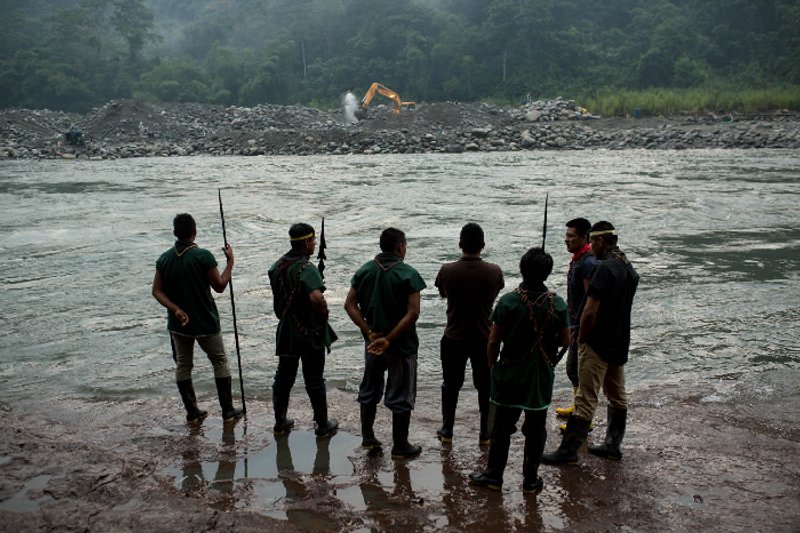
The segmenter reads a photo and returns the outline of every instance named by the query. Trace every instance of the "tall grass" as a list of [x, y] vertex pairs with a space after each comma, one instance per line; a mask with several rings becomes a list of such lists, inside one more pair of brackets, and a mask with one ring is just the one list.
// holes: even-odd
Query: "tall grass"
[[779, 109], [800, 110], [800, 85], [776, 88], [743, 90], [708, 88], [680, 89], [653, 89], [637, 91], [605, 89], [576, 97], [576, 103], [588, 109], [594, 114], [610, 116], [624, 116], [632, 114], [637, 107], [643, 116], [671, 115], [684, 113], [697, 114], [712, 112], [724, 113], [735, 112], [751, 113]]

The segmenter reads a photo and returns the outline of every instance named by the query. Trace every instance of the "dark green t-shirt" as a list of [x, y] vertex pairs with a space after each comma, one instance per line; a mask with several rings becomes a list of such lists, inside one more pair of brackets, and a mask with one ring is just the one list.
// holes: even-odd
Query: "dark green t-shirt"
[[[409, 295], [419, 292], [426, 287], [426, 283], [415, 269], [398, 258], [391, 258], [386, 254], [380, 254], [376, 258], [366, 263], [356, 271], [351, 281], [351, 287], [355, 289], [358, 295], [358, 303], [365, 319], [373, 331], [388, 334], [400, 321], [407, 312], [408, 300]], [[417, 355], [419, 343], [415, 325], [402, 334], [390, 345], [389, 350], [393, 353], [401, 355]]]
[[[195, 245], [187, 247], [173, 247], [162, 254], [157, 261], [156, 267], [161, 274], [163, 288], [168, 297], [189, 315], [189, 323], [182, 327], [174, 313], [168, 313], [168, 330], [177, 334], [194, 337], [212, 335], [220, 332], [220, 324], [218, 311], [211, 293], [207, 273], [218, 265], [212, 253]], [[179, 248], [182, 252], [178, 253]]]
[[532, 292], [530, 296], [536, 327], [531, 319], [529, 309], [519, 292], [515, 291], [501, 297], [489, 319], [503, 328], [502, 346], [500, 359], [492, 368], [491, 401], [496, 404], [531, 410], [548, 409], [552, 395], [554, 374], [546, 355], [553, 361], [557, 353], [557, 341], [560, 331], [569, 326], [567, 305], [563, 299], [553, 293], [544, 292], [538, 295]]
[[325, 285], [318, 269], [309, 260], [308, 256], [290, 252], [274, 263], [268, 272], [273, 295], [273, 307], [279, 322], [276, 334], [276, 355], [289, 355], [296, 356], [313, 354], [322, 349], [330, 349], [331, 344], [337, 340], [337, 336], [327, 321], [323, 321], [313, 314], [309, 294], [316, 289], [325, 292]]

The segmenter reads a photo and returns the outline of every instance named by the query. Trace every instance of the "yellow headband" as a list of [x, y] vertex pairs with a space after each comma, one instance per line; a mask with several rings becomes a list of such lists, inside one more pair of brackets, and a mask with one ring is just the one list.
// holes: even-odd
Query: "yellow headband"
[[290, 242], [299, 241], [303, 241], [308, 239], [314, 237], [315, 234], [312, 230], [312, 232], [306, 235], [300, 237], [290, 238]]
[[601, 230], [597, 231], [593, 231], [589, 233], [589, 237], [593, 237], [610, 234], [611, 235], [617, 235], [617, 234], [616, 230]]

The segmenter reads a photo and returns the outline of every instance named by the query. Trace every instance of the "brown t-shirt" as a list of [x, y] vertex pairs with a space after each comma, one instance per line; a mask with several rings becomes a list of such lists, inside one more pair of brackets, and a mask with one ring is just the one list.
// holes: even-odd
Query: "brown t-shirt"
[[459, 261], [443, 264], [434, 282], [441, 296], [447, 298], [447, 324], [444, 335], [455, 340], [484, 340], [488, 338], [490, 330], [489, 317], [495, 300], [499, 292], [505, 286], [502, 270], [498, 265], [484, 261], [480, 258], [462, 257]]

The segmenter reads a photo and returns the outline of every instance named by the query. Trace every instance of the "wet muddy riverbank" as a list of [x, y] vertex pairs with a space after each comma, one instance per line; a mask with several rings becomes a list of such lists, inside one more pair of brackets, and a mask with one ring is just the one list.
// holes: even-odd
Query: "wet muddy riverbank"
[[[411, 441], [423, 444], [423, 455], [410, 461], [393, 460], [388, 453], [370, 454], [361, 449], [353, 394], [331, 390], [331, 412], [340, 419], [341, 431], [330, 440], [317, 441], [313, 435], [310, 409], [301, 389], [295, 391], [290, 409], [298, 428], [286, 437], [271, 434], [271, 409], [261, 401], [250, 403], [247, 418], [224, 427], [210, 398], [201, 399], [212, 415], [199, 428], [184, 425], [177, 395], [165, 391], [165, 398], [131, 402], [65, 403], [43, 412], [44, 403], [4, 412], [0, 444], [3, 455], [0, 516], [7, 530], [170, 531], [238, 530], [417, 531], [607, 530], [618, 531], [794, 531], [800, 526], [800, 468], [794, 460], [800, 451], [800, 397], [790, 377], [753, 375], [745, 380], [702, 384], [690, 391], [681, 386], [651, 388], [634, 395], [622, 462], [606, 461], [583, 452], [579, 467], [540, 467], [546, 488], [536, 496], [521, 493], [522, 436], [515, 435], [502, 493], [471, 487], [466, 475], [483, 464], [486, 452], [476, 443], [477, 415], [473, 390], [463, 390], [453, 445], [441, 445], [434, 436], [439, 420], [435, 389], [424, 390], [412, 420]], [[381, 407], [376, 425], [378, 438], [390, 442], [389, 413]], [[557, 418], [549, 416], [548, 450], [558, 444]], [[589, 439], [598, 440], [604, 431], [604, 413], [598, 412], [598, 426]]]

